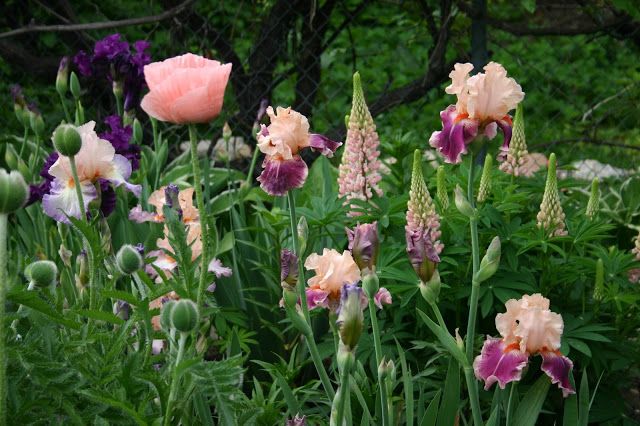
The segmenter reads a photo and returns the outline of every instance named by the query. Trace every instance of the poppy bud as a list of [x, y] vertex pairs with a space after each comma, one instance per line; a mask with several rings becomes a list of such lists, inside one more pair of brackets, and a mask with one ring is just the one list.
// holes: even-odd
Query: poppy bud
[[142, 257], [137, 249], [133, 246], [128, 244], [122, 246], [118, 252], [116, 256], [116, 263], [119, 270], [123, 273], [129, 275], [142, 268], [144, 264]]
[[75, 156], [80, 150], [82, 146], [82, 140], [78, 132], [74, 126], [67, 124], [60, 124], [53, 133], [53, 143], [55, 148], [61, 155], [69, 157]]
[[171, 322], [173, 326], [177, 331], [185, 333], [193, 331], [198, 326], [199, 316], [197, 306], [193, 301], [186, 299], [178, 300], [171, 311]]
[[26, 267], [25, 272], [27, 279], [39, 287], [46, 287], [55, 284], [58, 271], [56, 264], [54, 262], [47, 260], [40, 260], [32, 263]]
[[24, 180], [23, 176], [18, 171], [12, 171], [8, 173], [0, 167], [0, 214], [6, 214], [11, 213], [21, 208], [27, 201], [29, 194], [29, 190], [27, 185]]
[[170, 300], [165, 303], [162, 307], [160, 315], [160, 323], [162, 330], [168, 333], [171, 329], [171, 317], [172, 311], [175, 306], [177, 302], [174, 300]]

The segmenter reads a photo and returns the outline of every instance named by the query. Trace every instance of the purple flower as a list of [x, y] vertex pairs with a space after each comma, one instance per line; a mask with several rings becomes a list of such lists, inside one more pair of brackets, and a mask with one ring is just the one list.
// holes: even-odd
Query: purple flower
[[[295, 286], [298, 279], [298, 257], [291, 251], [287, 249], [282, 249], [280, 258], [281, 272], [281, 282], [284, 282], [291, 286]], [[326, 294], [325, 297], [326, 300]]]
[[116, 153], [125, 157], [131, 164], [132, 170], [137, 170], [139, 167], [139, 163], [141, 155], [139, 146], [130, 143], [133, 131], [131, 125], [123, 126], [121, 117], [117, 115], [112, 115], [105, 118], [104, 123], [110, 127], [109, 131], [99, 134], [100, 138], [104, 139], [110, 142], [116, 151]]
[[388, 305], [392, 303], [392, 297], [390, 293], [385, 287], [381, 287], [378, 291], [374, 297], [374, 301], [378, 309], [382, 309], [384, 304]]
[[88, 77], [92, 75], [93, 71], [91, 62], [91, 58], [85, 51], [81, 50], [74, 56], [73, 61], [81, 75]]
[[474, 366], [475, 376], [485, 382], [485, 390], [490, 389], [493, 383], [497, 382], [501, 389], [504, 389], [507, 383], [521, 380], [522, 372], [528, 361], [528, 356], [524, 353], [517, 349], [509, 350], [501, 339], [497, 338], [487, 338], [483, 345], [480, 356], [475, 359]]
[[215, 274], [217, 278], [224, 277], [230, 277], [232, 274], [232, 269], [224, 266], [220, 260], [215, 258], [210, 261], [207, 271]]

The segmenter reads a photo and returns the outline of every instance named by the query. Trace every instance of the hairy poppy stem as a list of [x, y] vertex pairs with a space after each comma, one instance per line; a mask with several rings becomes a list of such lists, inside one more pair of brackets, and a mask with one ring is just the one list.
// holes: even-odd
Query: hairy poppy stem
[[7, 354], [5, 346], [6, 337], [6, 328], [4, 319], [5, 313], [5, 304], [6, 292], [8, 284], [7, 279], [7, 232], [8, 214], [0, 214], [0, 426], [7, 425], [6, 417], [7, 409], [7, 378], [6, 374], [7, 364]]

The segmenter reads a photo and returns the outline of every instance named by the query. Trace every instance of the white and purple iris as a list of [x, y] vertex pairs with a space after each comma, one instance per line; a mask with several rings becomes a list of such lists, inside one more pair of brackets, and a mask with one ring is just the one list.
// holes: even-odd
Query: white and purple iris
[[[124, 155], [117, 154], [112, 144], [108, 141], [99, 137], [94, 130], [95, 122], [91, 121], [76, 128], [82, 140], [82, 146], [75, 158], [78, 174], [79, 183], [82, 191], [85, 210], [88, 210], [89, 203], [99, 198], [101, 187], [105, 185], [117, 187], [121, 185], [139, 197], [141, 189], [140, 185], [133, 185], [127, 181], [132, 172], [131, 164]], [[68, 217], [81, 218], [80, 208], [77, 196], [69, 158], [62, 156], [58, 156], [54, 163], [48, 168], [47, 172], [52, 178], [48, 191], [42, 198], [44, 212], [58, 222], [69, 223]]]
[[469, 76], [474, 67], [471, 63], [456, 64], [450, 75], [452, 82], [445, 90], [447, 94], [457, 95], [457, 105], [451, 105], [440, 113], [443, 129], [432, 133], [429, 141], [431, 146], [438, 149], [448, 163], [460, 163], [462, 155], [467, 153], [467, 146], [480, 137], [492, 139], [497, 135], [497, 128], [500, 127], [504, 136], [502, 147], [503, 151], [507, 150], [510, 142], [512, 130], [512, 121], [508, 113], [515, 108], [524, 98], [524, 93], [518, 83], [512, 78], [507, 77], [507, 72], [503, 66], [492, 61], [484, 67], [485, 72]]
[[519, 300], [511, 299], [506, 302], [506, 313], [496, 315], [496, 327], [502, 338], [487, 337], [480, 354], [476, 357], [473, 365], [476, 377], [485, 382], [485, 389], [489, 389], [496, 381], [503, 390], [508, 382], [520, 381], [523, 369], [527, 366], [530, 356], [538, 354], [543, 358], [541, 370], [550, 377], [553, 384], [557, 384], [565, 397], [575, 392], [569, 380], [569, 375], [573, 367], [572, 361], [559, 352], [564, 325], [562, 316], [549, 310], [549, 300], [538, 294], [525, 295]]

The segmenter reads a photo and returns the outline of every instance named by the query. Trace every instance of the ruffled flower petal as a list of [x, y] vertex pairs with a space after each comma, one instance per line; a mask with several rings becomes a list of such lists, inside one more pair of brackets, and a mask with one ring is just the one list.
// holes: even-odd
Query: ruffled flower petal
[[317, 289], [312, 289], [308, 288], [310, 289], [306, 289], [306, 293], [307, 303], [309, 310], [316, 308], [329, 308], [328, 297], [329, 293], [325, 291]]
[[381, 287], [375, 295], [374, 297], [374, 301], [379, 310], [383, 308], [383, 304], [388, 305], [392, 304], [392, 297], [390, 293], [386, 288], [382, 287]]
[[487, 337], [483, 345], [480, 355], [475, 358], [473, 365], [475, 374], [477, 378], [485, 382], [484, 390], [488, 390], [496, 381], [502, 390], [504, 389], [507, 383], [520, 380], [522, 375], [522, 371], [527, 364], [529, 356], [517, 349], [512, 349], [506, 346], [502, 339]]
[[318, 151], [322, 154], [330, 158], [331, 158], [335, 152], [343, 143], [334, 141], [323, 135], [319, 134], [310, 134], [309, 142], [311, 150]]
[[142, 205], [138, 205], [131, 209], [128, 216], [129, 220], [137, 223], [152, 222], [159, 222], [156, 214], [144, 211], [141, 206]]
[[456, 164], [461, 162], [461, 156], [467, 153], [466, 145], [470, 143], [478, 135], [478, 122], [460, 115], [455, 106], [452, 105], [440, 113], [443, 127], [442, 131], [435, 131], [430, 138], [430, 145], [438, 150], [444, 157], [446, 162]]
[[564, 397], [576, 393], [571, 384], [569, 379], [569, 375], [573, 367], [573, 364], [571, 360], [557, 352], [548, 351], [544, 351], [540, 353], [543, 359], [541, 369], [551, 378], [552, 384], [557, 384], [562, 391]]
[[[70, 223], [67, 216], [82, 219], [81, 214], [80, 207], [75, 188], [72, 182], [64, 182], [57, 179], [52, 182], [49, 194], [43, 195], [43, 207], [45, 214], [59, 222], [66, 223]], [[85, 211], [87, 211], [89, 203], [97, 198], [97, 191], [94, 185], [90, 183], [81, 183]]]
[[308, 174], [308, 168], [306, 164], [299, 155], [295, 155], [291, 160], [277, 160], [267, 155], [263, 163], [263, 170], [261, 174], [257, 179], [261, 184], [261, 188], [270, 195], [277, 196], [284, 196], [290, 189], [299, 188], [303, 186]]
[[214, 257], [210, 262], [208, 266], [208, 271], [214, 273], [217, 278], [224, 277], [230, 277], [232, 274], [232, 269], [224, 266], [220, 260]]

